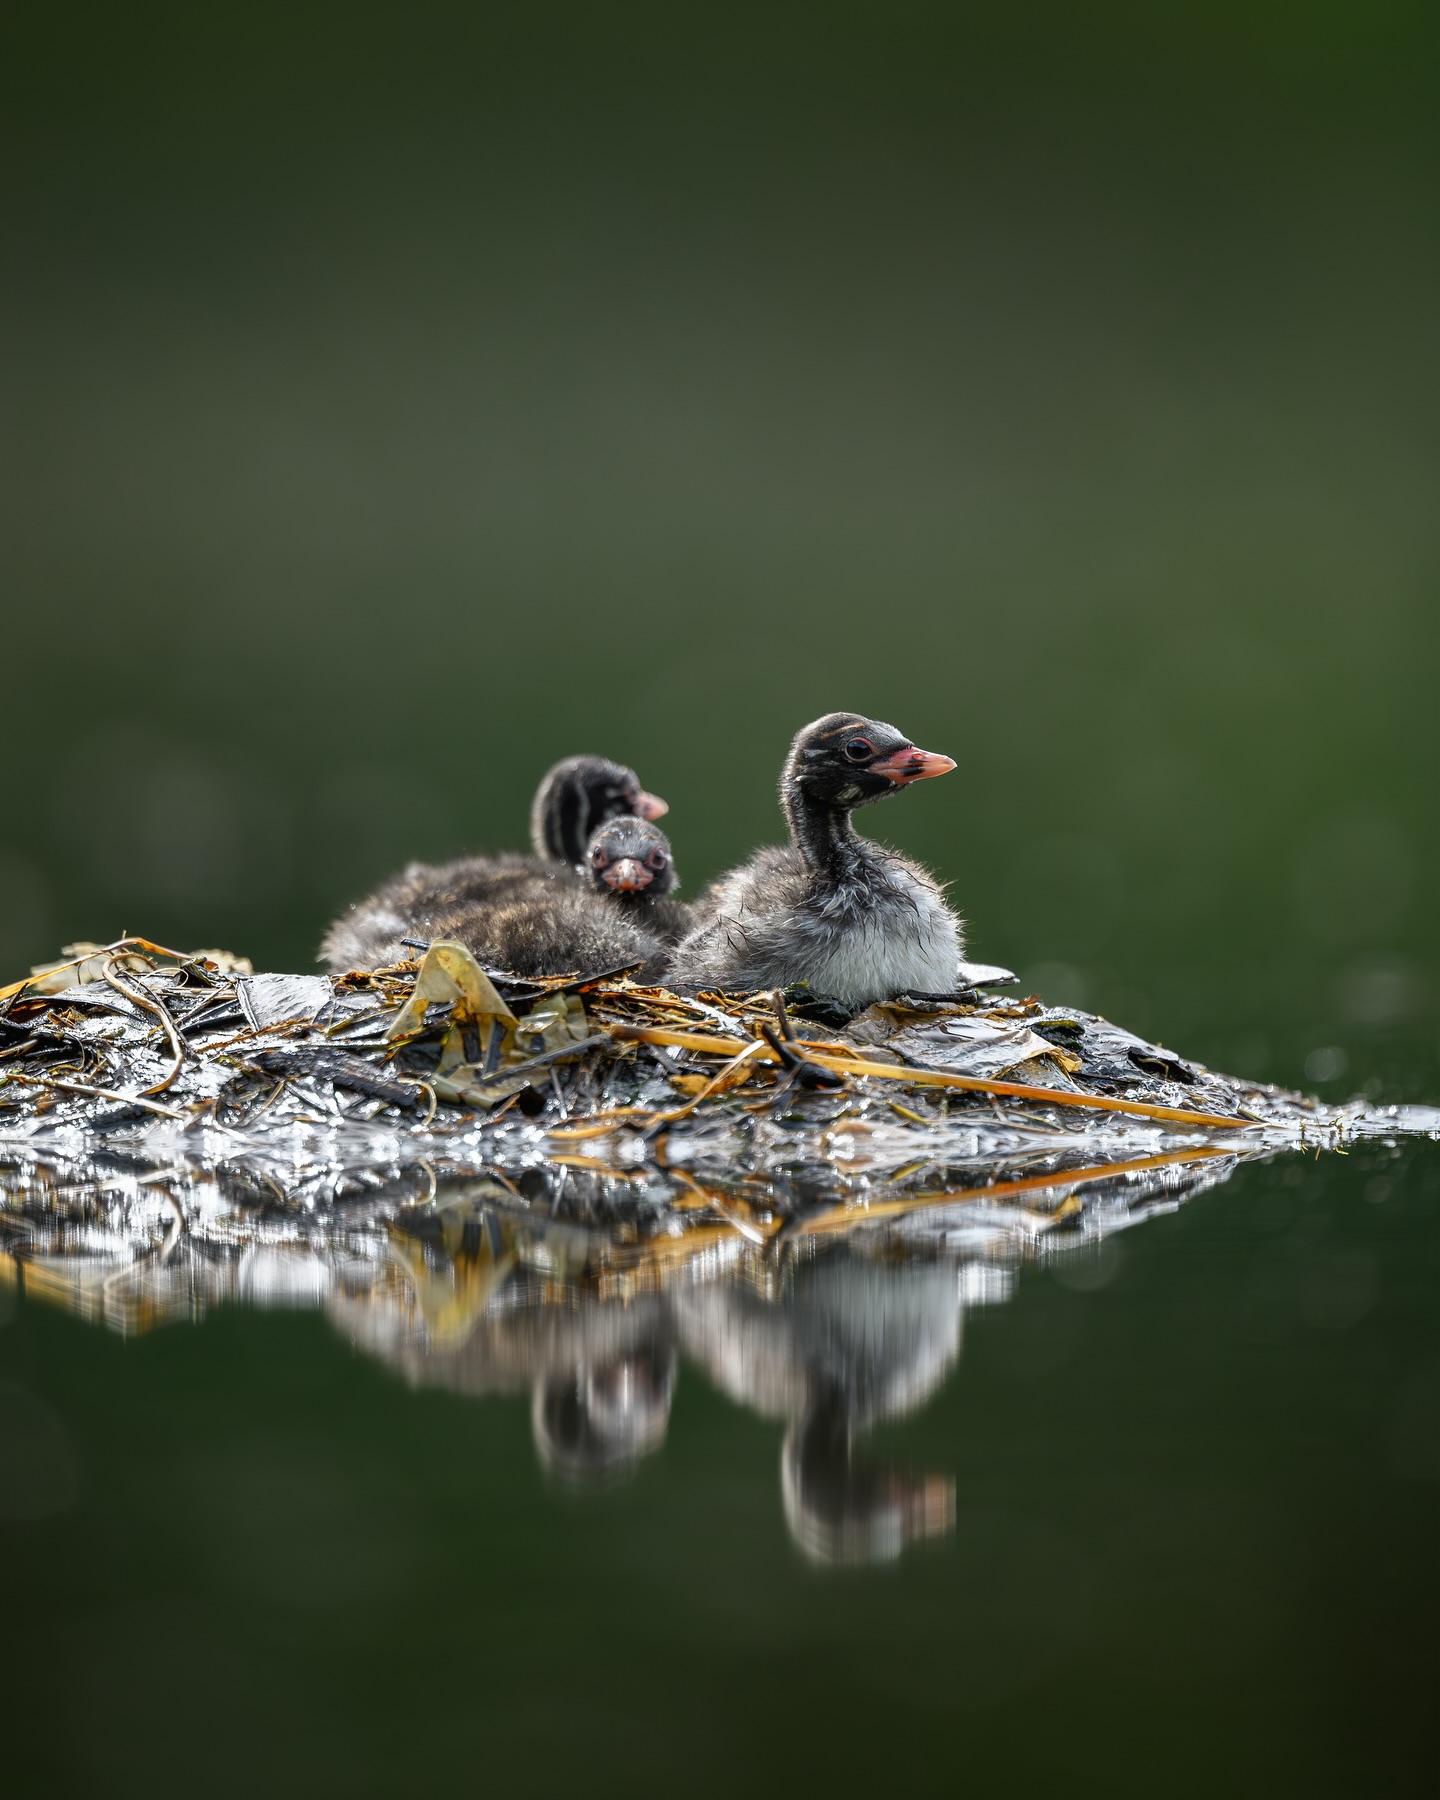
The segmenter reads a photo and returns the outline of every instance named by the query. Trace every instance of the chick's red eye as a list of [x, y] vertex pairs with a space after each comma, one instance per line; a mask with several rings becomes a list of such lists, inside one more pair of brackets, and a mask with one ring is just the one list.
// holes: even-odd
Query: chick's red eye
[[853, 762], [861, 762], [874, 755], [873, 747], [869, 740], [862, 737], [858, 737], [847, 741], [843, 748], [845, 756]]
[[598, 868], [604, 866], [607, 860], [604, 850], [597, 848], [590, 852], [590, 858], [592, 865]]
[[654, 869], [659, 870], [665, 867], [667, 859], [663, 851], [656, 849], [651, 852], [647, 859], [648, 866]]

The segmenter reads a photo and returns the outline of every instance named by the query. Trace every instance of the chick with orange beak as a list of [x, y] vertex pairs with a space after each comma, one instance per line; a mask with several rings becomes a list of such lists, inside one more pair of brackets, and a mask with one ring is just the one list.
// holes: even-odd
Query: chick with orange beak
[[[334, 970], [381, 968], [406, 958], [414, 944], [441, 937], [458, 939], [489, 964], [527, 974], [577, 972], [659, 955], [662, 945], [641, 924], [595, 914], [595, 899], [582, 879], [590, 840], [608, 822], [642, 824], [667, 812], [665, 801], [643, 789], [634, 771], [601, 756], [572, 756], [554, 765], [540, 781], [531, 810], [531, 856], [506, 853], [465, 856], [441, 865], [413, 863], [334, 920], [321, 947], [321, 958]], [[534, 930], [525, 928], [530, 911], [536, 916]]]
[[531, 841], [536, 858], [575, 867], [582, 863], [591, 834], [608, 819], [629, 816], [648, 821], [658, 820], [669, 810], [666, 801], [643, 789], [634, 771], [603, 757], [587, 755], [566, 758], [549, 769], [537, 788], [531, 808]]
[[669, 839], [652, 822], [636, 817], [617, 817], [600, 826], [590, 838], [584, 866], [594, 887], [620, 914], [646, 929], [664, 944], [675, 944], [695, 923], [689, 907], [672, 897], [677, 881]]
[[853, 811], [955, 769], [954, 759], [920, 749], [893, 726], [855, 713], [835, 713], [815, 721], [797, 733], [780, 774], [780, 800], [789, 828], [790, 844], [761, 850], [706, 890], [695, 907], [701, 922], [675, 947], [667, 979], [680, 984], [746, 991], [804, 982], [816, 993], [853, 1009], [902, 993], [954, 993], [963, 949], [962, 925], [933, 878], [924, 868], [854, 831]]

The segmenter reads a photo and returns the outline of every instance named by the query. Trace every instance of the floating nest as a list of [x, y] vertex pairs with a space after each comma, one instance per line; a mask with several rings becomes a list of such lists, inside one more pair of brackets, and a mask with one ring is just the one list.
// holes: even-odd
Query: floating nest
[[382, 1190], [401, 1206], [453, 1182], [488, 1178], [513, 1209], [606, 1224], [624, 1261], [640, 1238], [663, 1237], [668, 1261], [700, 1232], [782, 1244], [964, 1205], [1020, 1202], [1041, 1226], [1070, 1225], [1117, 1183], [1135, 1199], [1253, 1156], [1440, 1128], [1436, 1109], [1323, 1104], [1300, 1094], [1223, 1075], [1081, 1010], [1003, 994], [1008, 972], [972, 964], [956, 996], [903, 995], [847, 1019], [802, 988], [760, 993], [682, 992], [636, 984], [625, 971], [532, 981], [481, 968], [459, 944], [434, 943], [411, 963], [335, 976], [254, 973], [247, 961], [219, 951], [181, 953], [133, 938], [86, 946], [0, 991], [0, 1187], [12, 1193], [0, 1227], [14, 1236], [16, 1183], [41, 1162], [67, 1185], [105, 1191], [105, 1172], [123, 1168], [190, 1225], [187, 1197], [205, 1186], [242, 1211], [321, 1217]]

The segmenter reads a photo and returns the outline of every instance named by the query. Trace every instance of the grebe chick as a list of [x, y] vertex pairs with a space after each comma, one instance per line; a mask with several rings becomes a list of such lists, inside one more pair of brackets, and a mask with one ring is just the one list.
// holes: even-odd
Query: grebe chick
[[[636, 964], [640, 979], [657, 981], [664, 969], [670, 931], [676, 935], [686, 927], [682, 904], [667, 897], [671, 866], [669, 843], [653, 824], [633, 819], [615, 819], [592, 834], [584, 877], [565, 869], [556, 879], [542, 873], [504, 870], [485, 883], [470, 874], [460, 881], [415, 882], [404, 897], [405, 932], [377, 933], [376, 962], [344, 965], [376, 968], [410, 953], [400, 939], [459, 941], [482, 966], [524, 976], [595, 973]], [[663, 892], [648, 900], [645, 889], [658, 883]]]
[[674, 879], [669, 842], [656, 825], [627, 816], [608, 820], [591, 835], [580, 879], [570, 882], [539, 882], [512, 890], [497, 902], [459, 907], [428, 935], [454, 938], [465, 944], [482, 964], [530, 976], [594, 972], [637, 964], [637, 979], [657, 982], [663, 973], [668, 947], [686, 928], [685, 907], [667, 896]]
[[834, 713], [799, 731], [781, 772], [780, 797], [790, 830], [790, 846], [764, 849], [710, 886], [698, 904], [704, 920], [674, 948], [666, 978], [683, 984], [749, 990], [805, 981], [816, 992], [855, 1009], [902, 992], [950, 992], [956, 985], [963, 927], [924, 868], [857, 834], [850, 819], [855, 808], [890, 796], [916, 781], [941, 775], [957, 766], [947, 757], [919, 750], [893, 726], [852, 713]]
[[621, 817], [608, 821], [592, 835], [587, 850], [585, 867], [592, 885], [624, 916], [643, 926], [664, 944], [673, 945], [696, 923], [690, 907], [672, 896], [678, 881], [667, 836], [653, 824], [641, 819]]
[[332, 922], [320, 947], [320, 960], [334, 971], [381, 968], [411, 955], [404, 939], [428, 940], [445, 934], [435, 923], [557, 884], [577, 886], [590, 838], [601, 825], [614, 818], [634, 815], [649, 820], [664, 815], [667, 803], [643, 789], [633, 771], [600, 756], [571, 757], [551, 767], [538, 786], [531, 810], [532, 857], [511, 853], [465, 856], [440, 865], [412, 863]]
[[590, 839], [602, 824], [613, 818], [632, 817], [654, 822], [668, 811], [667, 802], [644, 790], [633, 770], [600, 757], [586, 755], [566, 758], [549, 769], [537, 788], [531, 807], [531, 842], [536, 858], [577, 868], [583, 862]]

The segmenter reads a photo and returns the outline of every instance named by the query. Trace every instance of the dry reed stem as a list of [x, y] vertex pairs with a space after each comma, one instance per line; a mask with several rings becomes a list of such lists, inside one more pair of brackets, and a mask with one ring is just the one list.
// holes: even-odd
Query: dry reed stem
[[134, 949], [181, 963], [191, 960], [196, 953], [176, 951], [156, 944], [146, 938], [126, 936], [106, 945], [100, 946], [0, 988], [1, 1002], [42, 980], [50, 978], [68, 968], [76, 968], [98, 957], [113, 955]]
[[[868, 1076], [922, 1086], [935, 1086], [1034, 1100], [1057, 1105], [1114, 1112], [1210, 1128], [1248, 1129], [1255, 1121], [1108, 1097], [893, 1064], [874, 1063], [859, 1059], [852, 1051], [837, 1056], [833, 1045], [812, 1048], [812, 1041], [803, 1040], [809, 1060], [842, 1074]], [[643, 1027], [608, 1025], [611, 1035], [622, 1041], [674, 1045], [711, 1054], [733, 1055], [747, 1048], [740, 1040], [704, 1034]], [[776, 1062], [780, 1059], [765, 1045], [751, 1051], [761, 1060]]]
[[[723, 1067], [688, 1101], [677, 1108], [659, 1112], [637, 1107], [618, 1108], [600, 1115], [593, 1115], [585, 1125], [555, 1129], [547, 1133], [548, 1137], [575, 1140], [607, 1134], [619, 1122], [627, 1118], [645, 1117], [649, 1125], [670, 1124], [682, 1118], [725, 1085], [732, 1085], [728, 1079], [749, 1060], [775, 1060], [763, 1040], [758, 1039], [749, 1044], [741, 1044]], [[635, 1028], [606, 1028], [627, 1031]]]

